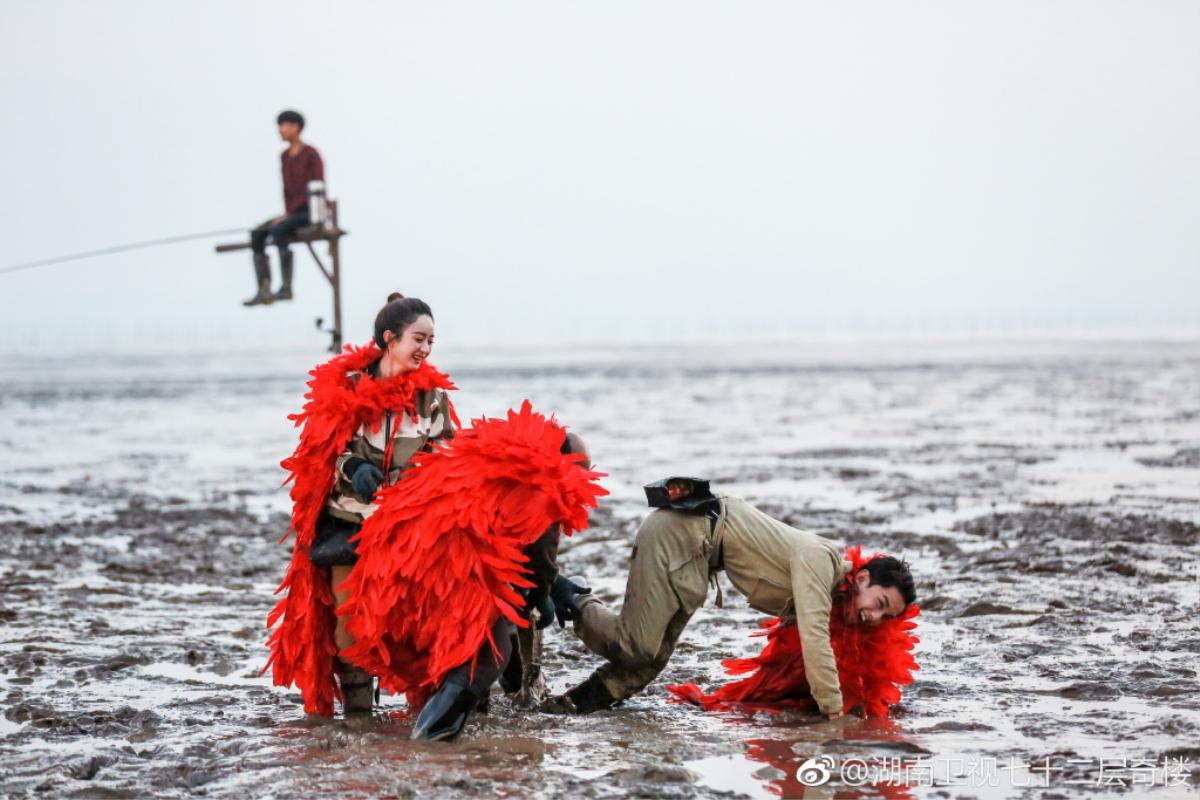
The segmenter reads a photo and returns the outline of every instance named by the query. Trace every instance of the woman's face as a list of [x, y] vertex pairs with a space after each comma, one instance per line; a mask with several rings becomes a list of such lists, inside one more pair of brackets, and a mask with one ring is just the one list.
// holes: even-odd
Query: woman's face
[[387, 341], [387, 353], [397, 371], [405, 372], [417, 369], [430, 354], [434, 341], [434, 323], [429, 315], [421, 315], [404, 329], [400, 336], [385, 334]]

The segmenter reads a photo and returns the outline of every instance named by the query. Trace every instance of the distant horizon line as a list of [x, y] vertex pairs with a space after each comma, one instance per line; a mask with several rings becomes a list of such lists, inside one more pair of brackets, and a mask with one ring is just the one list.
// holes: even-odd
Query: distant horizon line
[[[741, 336], [717, 333], [694, 336], [667, 334], [654, 336], [555, 338], [511, 337], [500, 343], [493, 338], [465, 336], [438, 343], [437, 351], [450, 354], [483, 351], [500, 352], [533, 348], [548, 353], [571, 350], [590, 351], [617, 348], [622, 350], [742, 346], [747, 347], [830, 344], [982, 344], [1029, 343], [1061, 344], [1110, 342], [1128, 344], [1176, 343], [1200, 342], [1200, 324], [1151, 327], [989, 328], [985, 327], [933, 330], [912, 327], [874, 330], [835, 329], [794, 331], [774, 334], [754, 333]], [[133, 335], [118, 335], [106, 338], [85, 337], [86, 342], [69, 344], [23, 334], [23, 342], [13, 341], [0, 329], [0, 356], [66, 353], [76, 356], [112, 354], [211, 354], [238, 342], [247, 345], [241, 352], [327, 354], [327, 336], [314, 332], [288, 337], [223, 336], [178, 334], [151, 340]], [[345, 342], [354, 345], [366, 344], [365, 340]]]

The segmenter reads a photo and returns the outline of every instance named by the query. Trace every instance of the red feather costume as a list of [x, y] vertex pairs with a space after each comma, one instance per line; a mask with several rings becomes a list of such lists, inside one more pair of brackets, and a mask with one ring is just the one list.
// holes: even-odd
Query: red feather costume
[[398, 484], [381, 492], [378, 510], [363, 524], [358, 543], [359, 560], [344, 585], [350, 597], [340, 610], [356, 643], [343, 651], [342, 657], [380, 678], [381, 685], [392, 693], [407, 693], [410, 709], [421, 705], [446, 672], [474, 658], [500, 614], [522, 627], [529, 625], [519, 612], [524, 600], [513, 587], [529, 587], [522, 550], [557, 522], [565, 535], [588, 527], [588, 510], [606, 492], [594, 481], [603, 474], [582, 468], [582, 454], [562, 455], [565, 429], [532, 410], [527, 400], [518, 412], [510, 410], [506, 419], [479, 418], [439, 450], [414, 456], [415, 466]]
[[[303, 411], [288, 416], [302, 430], [296, 451], [281, 463], [293, 484], [290, 494], [294, 504], [290, 531], [295, 534], [292, 561], [277, 593], [287, 591], [267, 619], [268, 628], [276, 625], [267, 642], [272, 654], [264, 670], [271, 669], [274, 685], [299, 687], [306, 712], [332, 716], [334, 695], [339, 693], [334, 680], [334, 660], [336, 656], [334, 604], [329, 569], [311, 564], [309, 554], [318, 517], [334, 486], [336, 461], [361, 425], [380, 426], [385, 410], [414, 414], [417, 392], [455, 388], [449, 378], [426, 362], [415, 370], [379, 380], [364, 371], [383, 354], [375, 345], [361, 347], [348, 346], [344, 352], [312, 370]], [[357, 380], [349, 375], [358, 372]]]
[[[850, 597], [853, 576], [870, 560], [861, 556], [861, 545], [846, 549], [846, 557], [853, 565], [851, 571], [835, 590], [842, 598], [835, 598], [830, 620], [830, 639], [837, 665], [845, 713], [861, 704], [867, 716], [887, 717], [889, 706], [900, 702], [900, 686], [912, 683], [912, 672], [919, 669], [911, 652], [919, 639], [910, 632], [918, 625], [912, 620], [920, 613], [917, 604], [910, 604], [902, 615], [874, 626], [846, 624], [841, 612], [842, 603]], [[757, 657], [722, 661], [729, 675], [751, 674], [740, 680], [720, 687], [707, 695], [693, 682], [668, 687], [678, 701], [692, 702], [708, 710], [729, 710], [737, 706], [772, 709], [789, 708], [809, 708], [814, 705], [805, 676], [800, 638], [795, 625], [776, 618], [763, 622], [754, 636], [767, 636], [767, 644]]]

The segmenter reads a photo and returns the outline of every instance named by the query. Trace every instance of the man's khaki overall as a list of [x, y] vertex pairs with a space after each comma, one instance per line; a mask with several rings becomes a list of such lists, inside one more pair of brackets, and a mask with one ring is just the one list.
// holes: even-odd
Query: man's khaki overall
[[829, 624], [834, 588], [851, 569], [835, 544], [813, 533], [788, 526], [738, 498], [722, 497], [715, 525], [705, 516], [666, 509], [653, 511], [637, 532], [624, 603], [617, 615], [592, 594], [581, 595], [576, 602], [581, 612], [573, 627], [585, 646], [608, 661], [588, 681], [600, 680], [614, 701], [625, 699], [648, 685], [664, 669], [689, 618], [705, 602], [709, 583], [721, 568], [754, 609], [773, 616], [795, 617], [803, 648], [805, 671], [813, 696], [823, 713], [841, 712], [842, 702], [837, 670], [829, 638]]

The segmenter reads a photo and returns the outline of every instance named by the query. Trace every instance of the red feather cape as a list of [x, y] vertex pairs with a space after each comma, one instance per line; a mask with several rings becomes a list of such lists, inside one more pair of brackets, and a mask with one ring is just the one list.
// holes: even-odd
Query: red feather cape
[[[269, 637], [270, 657], [264, 670], [271, 669], [274, 685], [299, 687], [306, 712], [329, 716], [333, 714], [333, 698], [338, 691], [334, 679], [334, 608], [328, 568], [313, 565], [308, 557], [317, 519], [333, 488], [335, 463], [357, 430], [366, 423], [377, 429], [386, 410], [415, 414], [416, 393], [437, 388], [455, 389], [448, 377], [426, 362], [414, 371], [378, 380], [363, 371], [382, 355], [374, 344], [363, 347], [348, 346], [343, 353], [312, 369], [303, 411], [288, 416], [302, 430], [296, 451], [281, 463], [293, 484], [290, 495], [294, 503], [290, 531], [295, 533], [292, 561], [276, 594], [287, 591], [266, 620], [269, 628], [279, 623]], [[358, 380], [350, 380], [350, 372], [360, 372]], [[458, 423], [451, 408], [451, 420]]]
[[[847, 624], [840, 613], [841, 602], [836, 599], [830, 620], [830, 638], [838, 669], [840, 686], [844, 701], [843, 711], [847, 712], [861, 704], [867, 716], [887, 717], [889, 706], [900, 702], [900, 685], [912, 683], [912, 672], [919, 668], [911, 652], [918, 639], [912, 632], [918, 624], [911, 620], [919, 614], [919, 606], [911, 603], [901, 616], [874, 626]], [[707, 695], [693, 682], [667, 687], [677, 701], [693, 702], [706, 710], [725, 711], [737, 706], [767, 706], [777, 708], [808, 708], [814, 705], [805, 676], [801, 643], [795, 624], [775, 618], [760, 624], [763, 629], [752, 635], [767, 637], [767, 644], [757, 657], [722, 661], [729, 675], [754, 673], [743, 679], [720, 687]], [[861, 555], [861, 545], [846, 549], [846, 556], [853, 564], [852, 572], [836, 587], [839, 594], [849, 595], [852, 578], [869, 560]]]
[[506, 419], [480, 418], [437, 451], [415, 455], [416, 466], [395, 486], [381, 492], [379, 509], [366, 521], [359, 535], [359, 560], [343, 587], [349, 591], [349, 600], [339, 609], [355, 642], [341, 657], [380, 677], [381, 685], [392, 693], [407, 693], [410, 707], [420, 706], [446, 672], [473, 659], [500, 614], [522, 627], [528, 624], [519, 614], [524, 601], [513, 587], [529, 587], [522, 550], [558, 522], [566, 535], [588, 527], [588, 509], [606, 492], [594, 480], [604, 474], [586, 470], [579, 464], [585, 456], [560, 454], [566, 429], [533, 411], [526, 400], [519, 412], [509, 410]]

